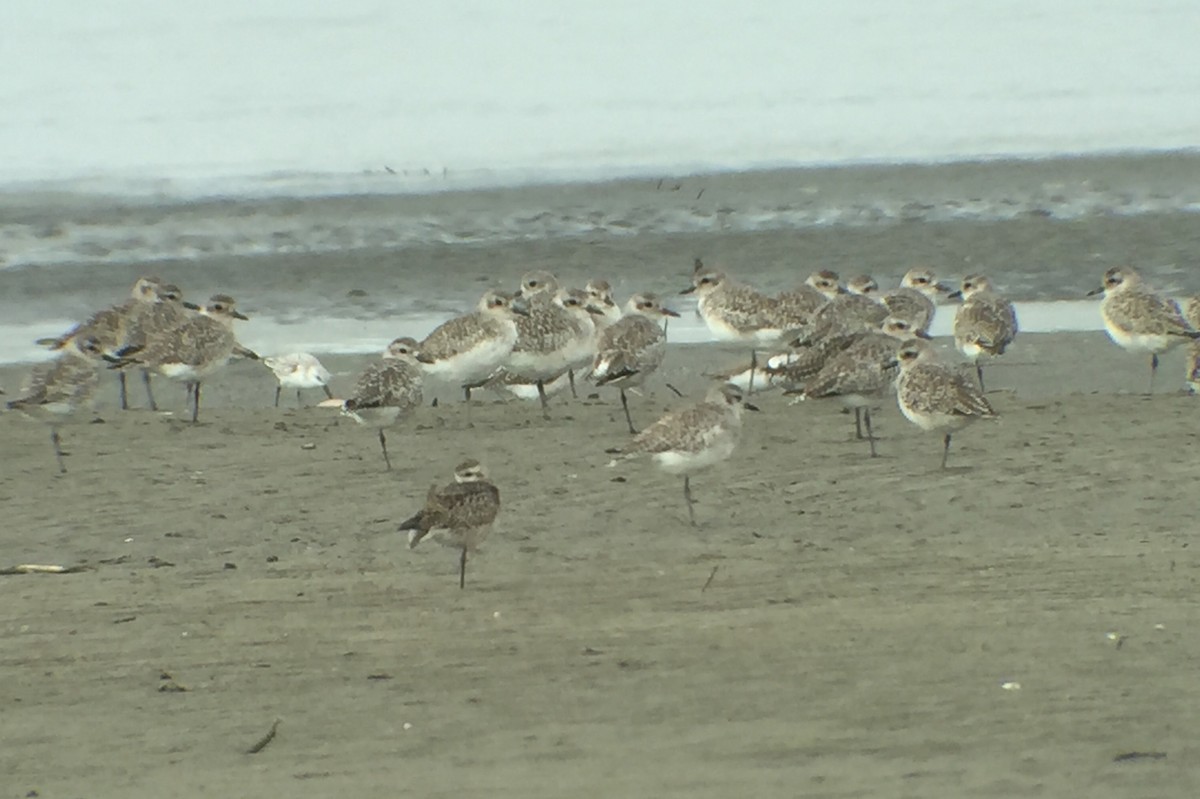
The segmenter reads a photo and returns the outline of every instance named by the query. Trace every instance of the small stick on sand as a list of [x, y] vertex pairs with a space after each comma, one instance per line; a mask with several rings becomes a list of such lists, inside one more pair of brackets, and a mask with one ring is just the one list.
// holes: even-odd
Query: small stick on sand
[[264, 750], [274, 739], [281, 721], [280, 719], [276, 719], [267, 733], [260, 738], [256, 743], [246, 750], [246, 754], [251, 755], [257, 754]]
[[719, 565], [715, 565], [712, 569], [708, 577], [701, 590], [701, 593], [703, 593], [709, 588], [712, 583], [719, 568]]

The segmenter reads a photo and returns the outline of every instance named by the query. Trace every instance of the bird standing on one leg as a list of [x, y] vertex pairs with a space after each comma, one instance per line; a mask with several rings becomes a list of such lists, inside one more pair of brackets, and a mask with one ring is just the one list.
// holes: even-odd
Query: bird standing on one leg
[[428, 491], [424, 508], [401, 524], [399, 530], [408, 532], [409, 549], [416, 547], [422, 539], [435, 530], [446, 530], [447, 543], [460, 550], [459, 569], [459, 589], [464, 588], [468, 553], [474, 551], [487, 537], [500, 508], [500, 494], [498, 488], [489, 481], [486, 469], [477, 461], [468, 459], [455, 468], [454, 482], [443, 486], [433, 485]]

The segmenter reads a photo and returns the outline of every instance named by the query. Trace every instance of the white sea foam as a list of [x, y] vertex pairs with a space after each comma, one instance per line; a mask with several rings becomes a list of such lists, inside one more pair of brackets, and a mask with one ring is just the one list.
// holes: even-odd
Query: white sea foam
[[[238, 338], [244, 345], [263, 355], [299, 351], [316, 353], [373, 353], [382, 351], [388, 342], [401, 335], [423, 338], [445, 319], [445, 315], [411, 313], [384, 319], [366, 320], [325, 317], [315, 317], [283, 323], [273, 317], [259, 316], [238, 325]], [[1097, 301], [1032, 301], [1015, 304], [1022, 333], [1096, 331], [1102, 329]], [[32, 343], [38, 338], [55, 336], [74, 325], [70, 320], [51, 320], [29, 325], [0, 325], [0, 363], [45, 361], [54, 355]], [[669, 340], [677, 344], [696, 344], [714, 341], [706, 325], [689, 309], [678, 319], [670, 319]], [[930, 332], [936, 336], [950, 336], [956, 305], [939, 306]]]

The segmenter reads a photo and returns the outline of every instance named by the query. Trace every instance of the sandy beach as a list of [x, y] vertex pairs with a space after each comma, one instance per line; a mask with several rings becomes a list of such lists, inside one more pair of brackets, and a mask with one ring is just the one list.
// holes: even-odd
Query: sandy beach
[[[0, 415], [3, 567], [29, 562], [88, 567], [75, 574], [1, 576], [4, 681], [0, 681], [0, 772], [11, 796], [355, 795], [360, 796], [1190, 796], [1197, 782], [1194, 601], [1200, 569], [1193, 551], [1196, 399], [1178, 395], [1181, 353], [1165, 358], [1158, 396], [1142, 396], [1149, 364], [1117, 349], [1101, 334], [1025, 335], [988, 375], [1000, 419], [956, 434], [948, 472], [939, 470], [940, 439], [917, 431], [887, 402], [877, 416], [881, 457], [872, 461], [838, 406], [763, 394], [732, 460], [694, 479], [700, 530], [689, 528], [679, 481], [640, 461], [608, 469], [605, 451], [627, 437], [617, 397], [556, 401], [548, 423], [533, 405], [483, 399], [468, 430], [454, 390], [429, 388], [439, 407], [424, 407], [389, 436], [395, 471], [385, 472], [374, 434], [325, 408], [270, 408], [274, 382], [259, 364], [238, 361], [210, 384], [199, 426], [147, 411], [118, 412], [109, 374], [96, 404], [102, 423], [65, 428], [69, 474], [57, 477], [45, 427], [11, 413]], [[455, 552], [432, 543], [410, 552], [396, 527], [465, 456], [487, 463], [504, 499], [498, 526], [458, 590]], [[734, 355], [709, 346], [677, 346], [633, 413], [641, 426], [678, 403], [663, 381], [694, 397], [704, 390], [703, 370]], [[347, 356], [325, 359], [344, 390], [364, 359]], [[159, 401], [181, 413], [182, 389], [162, 383]], [[245, 753], [279, 720], [277, 735], [257, 754]], [[0, 385], [13, 386], [23, 368], [0, 368]]]

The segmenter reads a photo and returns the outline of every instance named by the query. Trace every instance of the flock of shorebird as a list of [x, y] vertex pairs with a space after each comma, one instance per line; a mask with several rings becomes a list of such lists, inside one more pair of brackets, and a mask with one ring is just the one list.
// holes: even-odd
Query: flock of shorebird
[[[856, 436], [867, 439], [872, 457], [877, 455], [870, 408], [893, 393], [902, 414], [920, 429], [942, 433], [942, 468], [946, 466], [952, 434], [974, 421], [996, 416], [984, 393], [984, 361], [1003, 354], [1019, 332], [1014, 308], [983, 275], [968, 275], [956, 289], [939, 282], [929, 268], [911, 269], [895, 290], [883, 292], [869, 276], [841, 280], [831, 271], [816, 271], [800, 286], [774, 297], [696, 261], [687, 294], [696, 294], [698, 311], [714, 338], [749, 348], [749, 364], [719, 375], [704, 401], [669, 413], [638, 433], [626, 397], [658, 369], [665, 356], [667, 320], [678, 315], [652, 293], [635, 293], [620, 309], [607, 282], [594, 280], [581, 289], [563, 287], [549, 272], [527, 272], [516, 291], [487, 290], [473, 312], [447, 320], [422, 341], [399, 337], [359, 376], [351, 397], [335, 399], [329, 387], [330, 374], [314, 356], [304, 353], [261, 359], [277, 376], [276, 407], [284, 388], [323, 390], [328, 398], [321, 402], [376, 430], [387, 469], [391, 469], [385, 430], [420, 405], [426, 375], [462, 386], [469, 422], [471, 391], [484, 388], [538, 399], [547, 418], [550, 395], [568, 388], [575, 394], [577, 378], [617, 389], [632, 440], [611, 452], [612, 463], [648, 454], [668, 473], [680, 475], [690, 522], [695, 525], [690, 475], [729, 457], [739, 442], [743, 410], [758, 410], [746, 399], [757, 389], [778, 388], [801, 399], [837, 398], [855, 414]], [[259, 358], [237, 342], [233, 322], [245, 318], [228, 295], [214, 295], [203, 308], [183, 301], [179, 287], [145, 276], [135, 283], [130, 300], [99, 312], [60, 337], [39, 342], [61, 353], [54, 362], [35, 368], [28, 391], [7, 406], [47, 420], [60, 472], [65, 472], [58, 425], [91, 402], [101, 365], [117, 371], [122, 409], [127, 408], [126, 374], [139, 369], [152, 410], [151, 374], [186, 383], [192, 422], [199, 418], [201, 383], [236, 357]], [[1105, 272], [1100, 309], [1109, 336], [1126, 350], [1152, 354], [1151, 391], [1160, 353], [1189, 340], [1188, 383], [1200, 388], [1200, 296], [1182, 305], [1148, 288], [1133, 269], [1121, 267]], [[452, 484], [431, 487], [422, 510], [401, 525], [413, 547], [433, 530], [443, 530], [447, 541], [461, 550], [460, 585], [465, 581], [467, 555], [485, 538], [500, 508], [500, 493], [478, 461], [467, 461], [456, 468]], [[974, 375], [942, 360], [927, 339], [938, 299], [960, 298], [953, 325], [954, 344], [974, 367]]]

